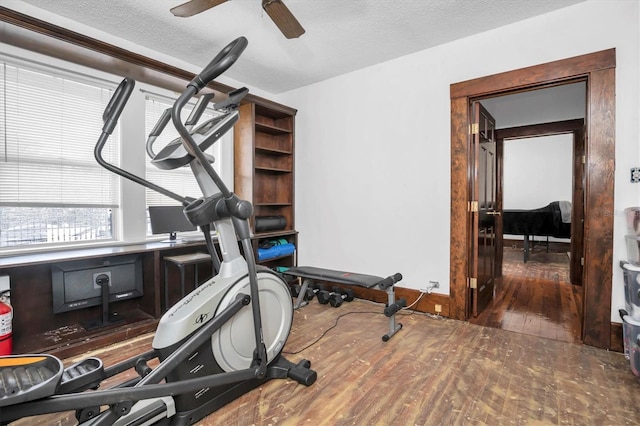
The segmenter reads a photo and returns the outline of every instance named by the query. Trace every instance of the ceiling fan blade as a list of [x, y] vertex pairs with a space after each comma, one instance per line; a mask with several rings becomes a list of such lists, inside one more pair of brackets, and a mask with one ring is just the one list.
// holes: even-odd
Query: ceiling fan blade
[[220, 5], [228, 0], [192, 0], [170, 9], [171, 13], [175, 16], [182, 17], [189, 17], [195, 15], [211, 8]]
[[299, 37], [306, 32], [304, 29], [295, 17], [281, 0], [262, 0], [262, 7], [267, 13], [286, 38], [290, 39]]

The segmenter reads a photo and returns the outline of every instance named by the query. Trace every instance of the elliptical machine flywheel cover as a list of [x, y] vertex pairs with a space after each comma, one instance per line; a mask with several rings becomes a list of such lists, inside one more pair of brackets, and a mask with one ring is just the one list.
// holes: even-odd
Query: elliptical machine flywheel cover
[[[267, 351], [267, 363], [273, 361], [280, 353], [285, 344], [291, 330], [293, 318], [293, 307], [288, 286], [281, 278], [271, 271], [264, 269], [258, 271], [258, 283], [264, 343]], [[252, 363], [255, 346], [255, 341], [252, 310], [250, 305], [245, 307], [226, 323], [212, 337], [211, 341], [213, 354], [220, 367], [227, 372], [250, 368]], [[236, 299], [238, 293], [250, 294], [249, 283], [249, 277], [245, 276], [229, 289], [218, 305], [215, 315]]]

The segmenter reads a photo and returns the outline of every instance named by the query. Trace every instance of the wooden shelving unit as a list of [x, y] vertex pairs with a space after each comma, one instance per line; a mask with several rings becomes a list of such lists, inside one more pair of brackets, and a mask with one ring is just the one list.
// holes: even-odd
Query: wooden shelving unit
[[[257, 238], [255, 244], [256, 250], [259, 241], [266, 239], [284, 239], [297, 245], [297, 233], [295, 229], [294, 198], [294, 184], [295, 109], [273, 103], [267, 105], [248, 103], [239, 108], [240, 118], [234, 129], [234, 167], [235, 173], [234, 190], [240, 198], [251, 201], [254, 207], [254, 214], [251, 220], [251, 230]], [[256, 217], [281, 216], [285, 218], [286, 224], [283, 229], [256, 232]], [[294, 254], [260, 263], [270, 266], [294, 266], [297, 262]]]

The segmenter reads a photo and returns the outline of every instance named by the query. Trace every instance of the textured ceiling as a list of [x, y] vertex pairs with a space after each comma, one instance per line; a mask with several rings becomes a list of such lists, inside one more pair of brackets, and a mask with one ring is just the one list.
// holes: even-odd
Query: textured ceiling
[[233, 0], [190, 18], [175, 18], [168, 9], [187, 0], [2, 0], [1, 4], [18, 9], [30, 5], [199, 67], [208, 63], [215, 53], [236, 37], [243, 35], [249, 39], [249, 46], [242, 57], [226, 74], [230, 78], [271, 93], [277, 94], [414, 52], [556, 10], [585, 0], [293, 0], [285, 0], [286, 4], [307, 31], [300, 39], [285, 39], [262, 9], [260, 0]]

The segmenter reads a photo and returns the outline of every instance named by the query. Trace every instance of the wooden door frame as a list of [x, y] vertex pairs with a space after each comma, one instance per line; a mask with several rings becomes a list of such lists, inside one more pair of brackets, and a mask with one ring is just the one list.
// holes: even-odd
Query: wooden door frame
[[586, 144], [584, 240], [585, 250], [584, 275], [583, 331], [582, 336], [585, 344], [608, 349], [611, 343], [611, 314], [614, 189], [615, 147], [615, 71], [616, 61], [615, 48], [457, 83], [450, 86], [451, 111], [451, 216], [450, 239], [450, 316], [460, 320], [468, 320], [466, 316], [469, 292], [467, 277], [469, 261], [470, 227], [468, 219], [468, 204], [470, 200], [469, 171], [469, 126], [471, 122], [469, 115], [469, 103], [471, 99], [542, 87], [582, 78], [587, 81]]

